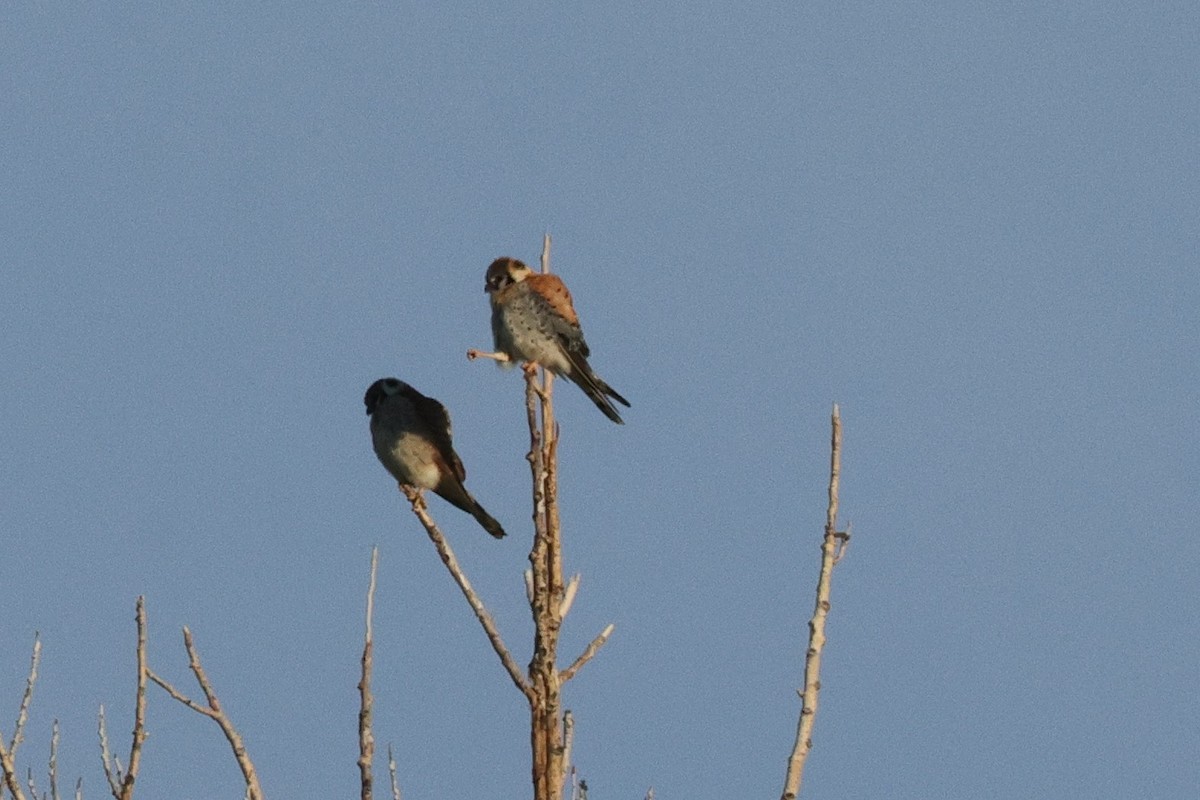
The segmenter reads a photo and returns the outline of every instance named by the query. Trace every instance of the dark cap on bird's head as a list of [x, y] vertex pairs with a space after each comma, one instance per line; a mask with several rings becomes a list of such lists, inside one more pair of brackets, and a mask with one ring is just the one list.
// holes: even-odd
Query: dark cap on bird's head
[[373, 414], [385, 398], [399, 393], [408, 387], [405, 383], [393, 377], [378, 379], [367, 389], [364, 398], [367, 416]]
[[530, 268], [520, 260], [509, 257], [501, 257], [493, 261], [487, 270], [485, 281], [485, 293], [491, 293], [496, 292], [511, 284], [525, 279], [531, 272]]

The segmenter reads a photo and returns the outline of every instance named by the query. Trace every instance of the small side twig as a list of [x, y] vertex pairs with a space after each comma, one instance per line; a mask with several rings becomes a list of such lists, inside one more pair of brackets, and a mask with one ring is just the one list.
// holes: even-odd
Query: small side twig
[[358, 686], [360, 693], [359, 736], [360, 755], [358, 761], [360, 772], [361, 794], [362, 800], [371, 800], [373, 796], [373, 784], [372, 767], [374, 751], [374, 739], [372, 729], [372, 719], [373, 699], [371, 689], [371, 681], [373, 661], [373, 610], [378, 560], [378, 547], [372, 547], [369, 584], [366, 605], [366, 622], [364, 646], [361, 661], [361, 678]]
[[50, 761], [47, 773], [50, 783], [50, 794], [39, 794], [37, 788], [37, 784], [34, 780], [34, 770], [29, 770], [29, 776], [27, 781], [29, 785], [29, 793], [36, 798], [54, 800], [59, 800], [59, 721], [55, 720], [50, 729]]
[[98, 715], [98, 733], [103, 769], [111, 793], [115, 798], [119, 798], [122, 779], [121, 765], [111, 754], [108, 739], [104, 705], [100, 704]]
[[514, 684], [527, 697], [531, 697], [532, 690], [512, 655], [505, 645], [490, 614], [470, 583], [447, 540], [430, 515], [421, 492], [413, 487], [401, 484], [400, 489], [410, 502], [414, 513], [425, 529], [439, 556], [460, 589], [484, 630], [493, 648]]
[[565, 683], [572, 679], [578, 672], [605, 644], [616, 627], [611, 622], [604, 630], [593, 639], [571, 665], [560, 673], [560, 682]]
[[218, 725], [230, 745], [243, 776], [247, 789], [246, 796], [252, 800], [263, 800], [263, 795], [255, 767], [246, 750], [243, 739], [222, 707], [204, 670], [195, 646], [191, 631], [185, 626], [183, 630], [184, 647], [189, 657], [189, 667], [206, 698], [207, 706], [203, 706], [184, 695], [152, 671], [147, 671], [147, 676], [180, 703], [197, 712], [214, 720]]
[[564, 591], [564, 595], [560, 604], [559, 615], [559, 619], [565, 619], [571, 608], [575, 599], [580, 584], [581, 578], [580, 573], [575, 573], [568, 582]]
[[782, 800], [795, 800], [799, 794], [804, 766], [812, 747], [812, 733], [819, 700], [821, 659], [825, 640], [825, 625], [830, 606], [831, 582], [832, 572], [849, 539], [849, 533], [837, 531], [836, 520], [838, 510], [842, 436], [839, 409], [835, 403], [831, 417], [831, 448], [827, 516], [823, 541], [821, 566], [818, 579], [814, 612], [809, 624], [809, 646], [806, 654], [803, 689], [800, 693], [802, 704], [795, 742], [788, 763]]
[[[571, 762], [574, 736], [574, 719], [572, 711], [568, 709], [563, 713], [563, 751], [562, 760], [567, 776], [567, 781], [574, 781], [577, 777], [577, 771]], [[567, 789], [564, 785], [564, 791]]]
[[397, 767], [391, 744], [389, 742], [388, 751], [388, 765], [390, 780], [392, 800], [401, 800], [401, 794], [397, 778]]
[[30, 665], [25, 688], [14, 728], [14, 733], [8, 748], [9, 755], [15, 760], [20, 745], [24, 738], [24, 729], [28, 719], [28, 714], [37, 678], [41, 652], [40, 634], [35, 632]]

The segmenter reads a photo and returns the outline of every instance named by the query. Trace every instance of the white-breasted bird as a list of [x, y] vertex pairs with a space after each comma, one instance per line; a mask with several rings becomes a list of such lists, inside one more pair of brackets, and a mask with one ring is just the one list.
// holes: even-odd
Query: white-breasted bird
[[466, 470], [453, 448], [450, 417], [445, 407], [438, 401], [422, 394], [408, 384], [393, 377], [376, 380], [367, 390], [364, 398], [374, 450], [381, 463], [399, 483], [432, 491], [453, 505], [471, 514], [488, 533], [497, 538], [505, 537], [505, 532], [499, 523], [485, 511], [465, 487]]
[[516, 361], [532, 362], [577, 384], [608, 418], [618, 424], [624, 424], [612, 401], [630, 407], [629, 402], [596, 375], [587, 360], [590, 354], [568, 289], [557, 275], [532, 272], [529, 267], [517, 259], [502, 257], [492, 262], [486, 273], [485, 290], [489, 295], [492, 312], [491, 323], [496, 349]]

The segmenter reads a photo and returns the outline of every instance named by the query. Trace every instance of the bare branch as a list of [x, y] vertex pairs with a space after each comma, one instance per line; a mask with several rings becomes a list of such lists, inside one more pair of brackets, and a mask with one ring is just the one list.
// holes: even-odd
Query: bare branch
[[372, 728], [373, 699], [371, 689], [371, 681], [373, 661], [373, 612], [378, 560], [378, 547], [372, 547], [369, 584], [366, 605], [366, 621], [364, 647], [361, 660], [361, 677], [358, 687], [360, 692], [359, 735], [360, 755], [358, 761], [360, 772], [361, 794], [362, 800], [371, 800], [373, 796], [373, 782], [372, 769], [374, 750], [374, 740]]
[[25, 800], [25, 792], [20, 786], [20, 781], [17, 775], [17, 765], [13, 763], [12, 754], [5, 745], [4, 741], [0, 741], [0, 769], [4, 770], [4, 783], [8, 790], [12, 795], [14, 800]]
[[28, 719], [28, 712], [37, 678], [41, 652], [41, 645], [40, 636], [36, 631], [32, 651], [30, 667], [16, 722], [13, 736], [8, 748], [9, 755], [15, 760], [19, 747], [23, 740], [23, 732]]
[[839, 409], [835, 403], [831, 419], [831, 453], [827, 516], [822, 547], [822, 558], [817, 587], [814, 613], [809, 625], [810, 630], [809, 645], [806, 655], [804, 685], [802, 704], [795, 742], [788, 763], [782, 800], [794, 800], [799, 794], [805, 762], [812, 748], [812, 733], [819, 700], [821, 656], [825, 642], [825, 626], [830, 604], [832, 570], [849, 537], [848, 533], [840, 534], [836, 529], [842, 439]]
[[401, 484], [400, 489], [411, 503], [412, 509], [426, 531], [441, 559], [457, 584], [484, 630], [492, 646], [516, 687], [529, 698], [531, 690], [515, 660], [505, 645], [490, 614], [468, 580], [447, 540], [430, 515], [421, 492], [414, 488]]
[[581, 575], [576, 572], [568, 582], [565, 589], [563, 598], [560, 604], [559, 615], [560, 619], [565, 618], [574, 602], [580, 583]]
[[397, 777], [397, 766], [394, 757], [391, 744], [388, 745], [388, 764], [391, 788], [392, 800], [401, 800], [401, 795]]
[[111, 755], [107, 733], [104, 705], [101, 703], [98, 714], [98, 731], [103, 768], [111, 793], [116, 800], [120, 798], [120, 786], [122, 778], [120, 764], [115, 762]]
[[577, 772], [575, 768], [571, 763], [574, 735], [574, 718], [572, 713], [568, 708], [563, 715], [563, 749], [562, 762], [569, 779], [577, 776]]
[[608, 640], [615, 628], [614, 624], [610, 624], [592, 640], [576, 660], [560, 674], [560, 683], [565, 683], [572, 679], [578, 672], [599, 650]]
[[148, 678], [153, 682], [165, 690], [171, 697], [192, 710], [198, 713], [216, 719], [216, 714], [212, 709], [200, 705], [185, 695], [164, 679], [151, 670], [148, 670]]
[[246, 797], [250, 800], [264, 800], [256, 770], [246, 750], [243, 739], [222, 707], [205, 672], [194, 644], [194, 639], [187, 626], [182, 629], [185, 649], [189, 657], [189, 666], [206, 698], [207, 707], [202, 706], [188, 698], [164, 680], [147, 669], [147, 677], [166, 691], [170, 696], [194, 711], [212, 719], [217, 723], [230, 745], [236, 760], [241, 770], [247, 788]]
[[36, 633], [30, 674], [23, 697], [17, 723], [17, 729], [14, 733], [11, 747], [5, 745], [6, 738], [0, 732], [0, 773], [2, 773], [3, 785], [8, 788], [14, 800], [25, 800], [25, 795], [16, 772], [15, 757], [15, 750], [22, 737], [20, 730], [24, 725], [24, 721], [27, 715], [28, 704], [32, 694], [32, 685], [36, 678], [37, 663], [40, 653], [40, 641]]
[[128, 767], [121, 781], [121, 791], [117, 800], [132, 800], [134, 787], [140, 766], [142, 748], [147, 735], [145, 729], [147, 666], [147, 621], [143, 596], [138, 596], [136, 604], [137, 646], [137, 685], [135, 705], [135, 718]]
[[57, 757], [60, 740], [59, 720], [55, 719], [52, 725], [52, 731], [48, 769], [48, 778], [50, 786], [50, 796], [51, 800], [59, 800], [57, 764]]

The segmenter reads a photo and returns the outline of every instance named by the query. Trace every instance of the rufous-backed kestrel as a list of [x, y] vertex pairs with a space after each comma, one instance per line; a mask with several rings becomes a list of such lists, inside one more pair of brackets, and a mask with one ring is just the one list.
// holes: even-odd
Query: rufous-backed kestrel
[[496, 349], [515, 361], [533, 362], [576, 383], [608, 418], [619, 424], [623, 422], [612, 401], [629, 407], [630, 403], [595, 374], [588, 362], [589, 352], [568, 288], [556, 274], [535, 273], [521, 261], [506, 257], [496, 259], [487, 269], [485, 291], [489, 294], [492, 312], [491, 323]]

